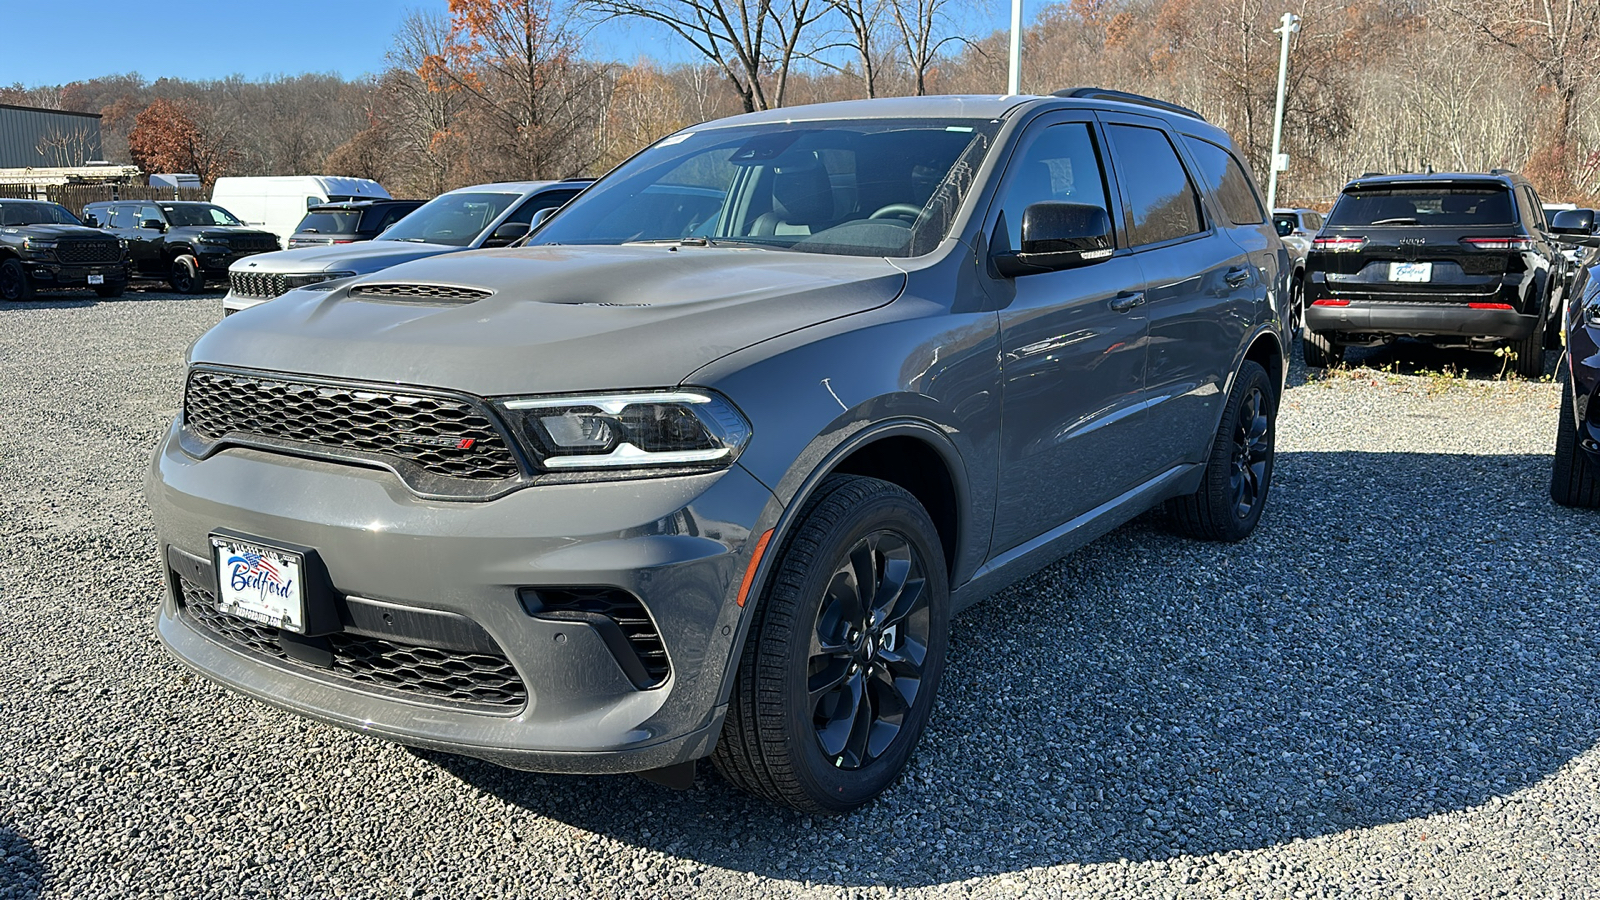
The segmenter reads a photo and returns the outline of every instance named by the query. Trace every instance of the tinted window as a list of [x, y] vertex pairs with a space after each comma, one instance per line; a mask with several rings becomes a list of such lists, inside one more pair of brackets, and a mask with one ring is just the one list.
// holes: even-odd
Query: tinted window
[[409, 215], [384, 234], [380, 239], [434, 243], [466, 247], [492, 222], [502, 214], [520, 196], [512, 193], [470, 192], [453, 192], [438, 196]]
[[1124, 186], [1124, 199], [1129, 208], [1129, 228], [1131, 241], [1134, 246], [1161, 242], [1200, 232], [1203, 228], [1197, 194], [1168, 137], [1159, 129], [1113, 124], [1108, 130], [1118, 160], [1119, 170], [1127, 172], [1129, 176], [1119, 180]]
[[1044, 128], [1013, 160], [1007, 170], [1007, 183], [1002, 196], [1000, 221], [1009, 244], [996, 250], [1021, 250], [1020, 228], [1026, 207], [1035, 203], [1058, 201], [1097, 206], [1110, 214], [1107, 189], [1101, 163], [1088, 125], [1084, 123], [1067, 123]]
[[1377, 187], [1351, 190], [1342, 195], [1326, 220], [1330, 226], [1370, 225], [1397, 226], [1456, 226], [1512, 224], [1513, 206], [1511, 194], [1502, 187], [1422, 185]]
[[152, 221], [163, 222], [164, 220], [159, 209], [154, 206], [144, 206], [139, 208], [138, 214], [138, 226], [143, 227], [144, 223]]
[[360, 231], [367, 233], [379, 233], [401, 219], [415, 207], [396, 205], [366, 210], [362, 213], [362, 219]]
[[361, 216], [361, 211], [325, 211], [308, 213], [296, 228], [296, 232], [307, 232], [321, 234], [347, 234], [356, 232], [357, 223]]
[[125, 204], [120, 204], [110, 208], [110, 226], [116, 228], [135, 228], [139, 224], [136, 217], [136, 207]]
[[174, 204], [161, 206], [169, 223], [175, 227], [218, 226], [237, 226], [243, 224], [221, 207], [208, 204]]
[[1264, 220], [1265, 212], [1256, 195], [1249, 178], [1240, 165], [1226, 150], [1205, 140], [1185, 137], [1185, 141], [1199, 168], [1198, 174], [1206, 190], [1218, 199], [1227, 219], [1236, 225], [1261, 224]]
[[555, 191], [542, 193], [526, 201], [506, 218], [506, 223], [512, 223], [531, 224], [533, 215], [540, 210], [558, 207], [577, 194], [576, 190], [570, 191]]
[[19, 201], [0, 201], [0, 225], [9, 226], [22, 226], [36, 224], [54, 224], [81, 225], [80, 220], [65, 208], [55, 203]]

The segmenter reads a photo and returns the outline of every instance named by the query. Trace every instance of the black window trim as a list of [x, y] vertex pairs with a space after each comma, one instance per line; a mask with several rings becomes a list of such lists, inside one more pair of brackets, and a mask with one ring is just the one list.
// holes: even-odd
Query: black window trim
[[1110, 149], [1097, 115], [1092, 110], [1055, 108], [1045, 110], [1019, 126], [1003, 161], [996, 161], [995, 170], [999, 175], [991, 180], [992, 187], [983, 216], [974, 218], [981, 222], [985, 245], [993, 252], [992, 240], [1007, 189], [1013, 176], [1012, 166], [1030, 143], [1050, 127], [1067, 124], [1083, 124], [1087, 126], [1104, 178], [1113, 226], [1114, 257], [1129, 256], [1135, 249], [1129, 246], [1125, 209], [1121, 201], [1121, 192], [1111, 161]]
[[[1096, 111], [1095, 115], [1105, 129], [1114, 124], [1157, 129], [1169, 140], [1191, 186], [1201, 201], [1200, 213], [1207, 220], [1202, 222], [1202, 230], [1186, 235], [1155, 243], [1141, 244], [1127, 248], [1134, 254], [1166, 248], [1215, 236], [1217, 229], [1204, 192], [1197, 187], [1191, 172], [1192, 163], [1185, 160], [1186, 151], [1177, 147], [1181, 142], [1172, 139], [1177, 132], [1163, 119], [1127, 113], [1109, 113]], [[1122, 214], [1131, 229], [1131, 212], [1126, 197], [1120, 197]], [[1112, 151], [1107, 157], [1113, 168], [1120, 168], [1121, 162]], [[1106, 145], [1110, 151], [1111, 143], [1107, 134]], [[1120, 177], [1117, 181], [1120, 193]]]

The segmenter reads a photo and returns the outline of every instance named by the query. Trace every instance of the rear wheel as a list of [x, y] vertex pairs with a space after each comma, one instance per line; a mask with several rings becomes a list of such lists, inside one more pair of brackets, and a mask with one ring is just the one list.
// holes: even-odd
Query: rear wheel
[[1275, 453], [1274, 446], [1276, 402], [1272, 383], [1263, 367], [1252, 361], [1245, 361], [1237, 375], [1211, 449], [1201, 486], [1194, 494], [1169, 500], [1165, 506], [1178, 531], [1186, 536], [1207, 540], [1234, 542], [1249, 536], [1259, 520], [1269, 491]]
[[13, 302], [27, 299], [33, 295], [33, 287], [20, 260], [10, 259], [0, 263], [0, 300]]
[[1514, 367], [1517, 374], [1525, 379], [1537, 379], [1543, 375], [1545, 366], [1544, 328], [1536, 327], [1533, 333], [1525, 339], [1513, 342], [1510, 346], [1515, 355]]
[[723, 731], [712, 758], [718, 772], [740, 789], [808, 813], [844, 813], [868, 803], [899, 778], [930, 714], [948, 643], [948, 583], [937, 533], [926, 511], [908, 492], [888, 482], [856, 476], [831, 476], [821, 485], [786, 544], [761, 601], [738, 670]]
[[1306, 366], [1312, 368], [1329, 368], [1343, 362], [1344, 348], [1333, 341], [1331, 335], [1315, 332], [1302, 328], [1301, 333], [1301, 343], [1302, 353]]
[[1590, 457], [1578, 446], [1580, 431], [1575, 413], [1575, 385], [1571, 379], [1567, 379], [1564, 387], [1554, 455], [1551, 485], [1552, 500], [1562, 506], [1582, 508], [1600, 508], [1600, 467], [1596, 467]]
[[204, 285], [204, 280], [199, 268], [197, 260], [193, 256], [185, 254], [175, 257], [172, 262], [169, 275], [169, 282], [175, 292], [186, 294], [192, 294], [202, 292]]

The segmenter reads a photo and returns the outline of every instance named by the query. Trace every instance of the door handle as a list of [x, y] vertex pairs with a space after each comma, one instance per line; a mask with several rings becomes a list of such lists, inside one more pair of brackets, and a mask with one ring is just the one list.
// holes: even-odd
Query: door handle
[[1237, 287], [1246, 282], [1250, 277], [1250, 271], [1248, 267], [1242, 266], [1237, 266], [1228, 270], [1225, 276], [1225, 280], [1230, 286]]
[[1145, 300], [1145, 292], [1133, 292], [1120, 294], [1108, 302], [1110, 309], [1117, 312], [1125, 312], [1143, 304]]

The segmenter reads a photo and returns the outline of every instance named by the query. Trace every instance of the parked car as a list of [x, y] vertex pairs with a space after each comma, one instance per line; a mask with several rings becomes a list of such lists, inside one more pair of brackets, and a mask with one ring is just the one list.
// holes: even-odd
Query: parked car
[[[636, 773], [683, 786], [705, 755], [741, 789], [810, 812], [843, 812], [867, 802], [897, 779], [929, 717], [948, 653], [949, 616], [1152, 507], [1164, 506], [1175, 529], [1198, 538], [1239, 542], [1255, 530], [1271, 484], [1276, 413], [1285, 379], [1286, 252], [1227, 133], [1182, 108], [1130, 95], [1081, 90], [1058, 97], [914, 97], [792, 107], [695, 125], [644, 150], [545, 221], [526, 246], [434, 256], [321, 290], [302, 289], [222, 322], [192, 346], [181, 412], [154, 457], [148, 484], [168, 592], [156, 625], [169, 650], [201, 674], [254, 698], [364, 733], [531, 770]], [[422, 209], [393, 229], [422, 237], [443, 227]]]
[[322, 290], [330, 289], [348, 279], [416, 259], [479, 248], [504, 246], [526, 235], [535, 213], [562, 205], [581, 191], [588, 181], [536, 181], [478, 185], [442, 194], [410, 213], [374, 240], [355, 244], [300, 248], [267, 254], [240, 262], [229, 270], [230, 288], [223, 302], [225, 316], [256, 305], [298, 288], [316, 285]]
[[1275, 208], [1272, 214], [1274, 227], [1289, 250], [1291, 263], [1290, 288], [1292, 313], [1291, 325], [1297, 332], [1303, 323], [1303, 287], [1306, 258], [1312, 241], [1322, 224], [1322, 215], [1314, 210], [1303, 208]]
[[287, 241], [309, 209], [322, 204], [370, 199], [389, 199], [389, 194], [379, 183], [370, 179], [340, 176], [309, 176], [247, 176], [218, 178], [213, 188], [211, 201], [234, 211], [248, 224], [260, 227], [278, 237], [280, 248], [287, 247]]
[[1563, 314], [1565, 375], [1552, 468], [1551, 495], [1555, 503], [1568, 507], [1600, 508], [1600, 278], [1596, 278], [1600, 255], [1593, 248], [1600, 247], [1600, 237], [1593, 236], [1596, 220], [1595, 210], [1578, 209], [1556, 213], [1550, 229], [1574, 246], [1588, 247]]
[[370, 240], [424, 204], [423, 200], [379, 200], [375, 201], [355, 201], [320, 205], [311, 208], [288, 241], [288, 248], [345, 244]]
[[190, 294], [204, 291], [206, 280], [225, 278], [233, 261], [277, 249], [276, 236], [264, 231], [248, 228], [230, 212], [215, 204], [195, 201], [108, 201], [91, 203], [84, 207], [85, 219], [117, 236], [125, 247], [133, 276], [166, 280], [176, 292]]
[[[1574, 244], [1561, 244], [1562, 251], [1567, 260], [1566, 273], [1563, 283], [1563, 294], [1569, 297], [1572, 291], [1574, 278], [1581, 267], [1582, 248]], [[1542, 207], [1546, 222], [1553, 222], [1556, 215], [1562, 212], [1579, 209], [1574, 203], [1553, 203], [1545, 202]], [[1553, 333], [1559, 331], [1559, 327], [1549, 329]], [[1553, 342], [1547, 341], [1548, 344], [1553, 346]]]
[[1407, 336], [1440, 345], [1482, 349], [1511, 348], [1517, 373], [1528, 378], [1542, 376], [1547, 329], [1555, 328], [1567, 260], [1546, 233], [1541, 204], [1533, 185], [1517, 174], [1497, 169], [1488, 174], [1373, 175], [1350, 181], [1330, 212], [1308, 255], [1302, 347], [1307, 366], [1320, 367], [1340, 362], [1346, 346], [1382, 344]]
[[96, 229], [87, 227], [67, 209], [55, 203], [20, 199], [0, 199], [0, 300], [17, 301], [29, 298], [36, 290], [82, 287], [92, 288], [98, 296], [110, 298], [122, 295], [127, 285], [128, 271], [121, 244], [114, 238]]

